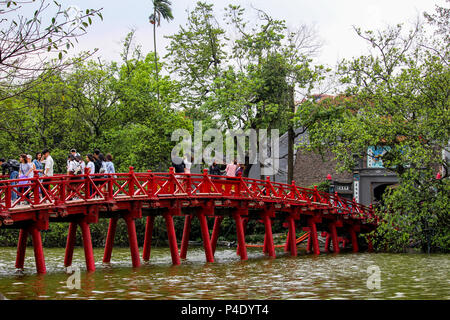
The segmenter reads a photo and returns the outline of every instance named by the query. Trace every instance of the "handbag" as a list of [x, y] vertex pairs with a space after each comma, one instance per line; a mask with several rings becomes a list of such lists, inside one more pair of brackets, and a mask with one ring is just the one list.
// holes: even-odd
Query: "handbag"
[[[29, 183], [29, 181], [27, 180], [21, 180], [23, 181], [19, 181], [18, 184], [20, 185]], [[19, 178], [20, 179], [28, 178], [28, 176], [24, 175], [20, 175]]]

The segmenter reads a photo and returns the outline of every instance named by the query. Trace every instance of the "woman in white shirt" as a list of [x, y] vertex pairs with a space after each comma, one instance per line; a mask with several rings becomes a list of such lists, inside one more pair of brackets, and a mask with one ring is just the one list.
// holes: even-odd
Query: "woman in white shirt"
[[87, 164], [86, 167], [89, 170], [86, 173], [89, 175], [93, 175], [95, 172], [95, 166], [94, 162], [95, 160], [92, 154], [87, 154], [86, 159]]
[[[95, 163], [94, 165], [95, 159], [92, 154], [87, 154], [86, 159], [87, 164], [86, 165], [86, 174], [91, 176], [95, 174]], [[90, 184], [89, 187], [90, 196], [93, 195], [94, 191], [94, 188], [92, 184]]]

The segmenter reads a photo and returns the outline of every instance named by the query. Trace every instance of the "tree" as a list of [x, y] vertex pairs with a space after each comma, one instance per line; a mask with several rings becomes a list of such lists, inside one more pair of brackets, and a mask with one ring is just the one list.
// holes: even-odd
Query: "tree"
[[151, 24], [153, 24], [154, 48], [154, 58], [156, 74], [157, 89], [158, 103], [159, 103], [160, 98], [158, 82], [158, 67], [157, 60], [156, 37], [156, 26], [160, 27], [161, 17], [167, 21], [174, 19], [171, 8], [171, 1], [167, 0], [152, 0], [153, 8], [153, 13], [149, 16], [149, 20]]
[[[36, 82], [32, 81], [37, 78], [44, 80], [39, 75], [51, 69], [61, 69], [69, 64], [62, 58], [74, 44], [78, 37], [86, 33], [86, 28], [91, 24], [94, 16], [102, 18], [101, 9], [87, 9], [83, 12], [72, 7], [63, 11], [62, 5], [56, 1], [50, 2], [43, 0], [30, 0], [28, 1], [0, 1], [0, 19], [1, 23], [0, 36], [0, 99], [3, 100], [27, 90]], [[34, 11], [32, 17], [26, 17], [19, 13], [25, 8]], [[74, 11], [74, 15], [69, 14], [70, 8]], [[49, 60], [52, 55], [58, 59]]]
[[116, 63], [107, 63], [99, 61], [81, 61], [77, 59], [70, 71], [66, 75], [66, 94], [67, 102], [72, 110], [78, 117], [89, 129], [88, 139], [92, 144], [100, 138], [104, 129], [108, 127], [114, 126], [117, 121], [119, 110], [118, 104], [119, 94], [116, 90], [115, 85], [117, 82], [118, 72]]
[[450, 247], [448, 217], [450, 184], [448, 179], [439, 180], [435, 179], [436, 170], [441, 166], [448, 167], [447, 160], [442, 158], [441, 151], [448, 148], [450, 137], [450, 126], [449, 90], [450, 74], [448, 64], [443, 58], [449, 53], [430, 48], [423, 26], [418, 21], [412, 29], [405, 33], [402, 24], [382, 31], [362, 31], [355, 27], [357, 34], [369, 44], [372, 54], [340, 63], [338, 71], [340, 82], [348, 88], [339, 98], [317, 103], [310, 101], [304, 103], [298, 114], [299, 124], [308, 123], [308, 144], [303, 147], [318, 152], [332, 150], [342, 169], [351, 170], [354, 165], [354, 153], [365, 158], [368, 146], [381, 146], [386, 151], [382, 156], [383, 166], [399, 175], [399, 186], [385, 193], [382, 204], [376, 209], [382, 220], [378, 231], [380, 248], [387, 246], [393, 250], [403, 250], [407, 247], [412, 246], [428, 250], [439, 250], [448, 251]]
[[[170, 70], [179, 76], [184, 99], [182, 105], [193, 119], [207, 121], [207, 126], [216, 126], [224, 130], [239, 129], [279, 129], [281, 133], [285, 133], [293, 116], [293, 88], [307, 88], [313, 83], [317, 73], [311, 65], [310, 56], [319, 46], [311, 29], [303, 26], [294, 32], [290, 32], [283, 21], [274, 19], [264, 12], [255, 8], [260, 18], [253, 24], [245, 20], [245, 10], [239, 6], [230, 6], [226, 8], [225, 21], [232, 28], [229, 35], [214, 16], [213, 5], [199, 2], [196, 7], [188, 14], [188, 22], [186, 26], [181, 26], [179, 32], [169, 37], [171, 41], [166, 58], [170, 59]], [[245, 176], [251, 168], [247, 158]]]
[[181, 97], [184, 97], [180, 104], [191, 118], [197, 120], [204, 120], [208, 116], [197, 109], [206, 101], [213, 90], [214, 82], [224, 69], [224, 62], [227, 56], [224, 47], [224, 40], [225, 30], [220, 26], [215, 18], [213, 10], [213, 5], [202, 2], [197, 2], [196, 7], [189, 13], [186, 26], [180, 26], [180, 30], [176, 34], [166, 37], [171, 40], [170, 44], [167, 48], [168, 54], [164, 57], [169, 60], [168, 67], [170, 72], [179, 75]]

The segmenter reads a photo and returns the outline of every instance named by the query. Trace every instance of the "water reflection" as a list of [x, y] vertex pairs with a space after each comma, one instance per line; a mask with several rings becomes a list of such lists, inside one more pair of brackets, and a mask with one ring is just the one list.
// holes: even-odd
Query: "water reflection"
[[[81, 269], [81, 289], [71, 289], [66, 285], [70, 274], [65, 273], [63, 264], [64, 250], [59, 248], [45, 249], [48, 274], [44, 275], [35, 274], [32, 252], [26, 258], [24, 275], [14, 275], [15, 248], [2, 248], [0, 258], [0, 292], [10, 299], [243, 299], [438, 299], [450, 299], [449, 261], [448, 255], [343, 253], [338, 255], [324, 254], [319, 256], [307, 255], [300, 250], [298, 257], [291, 257], [282, 250], [277, 251], [277, 260], [263, 255], [259, 250], [249, 250], [249, 261], [240, 261], [233, 248], [219, 248], [216, 254], [216, 263], [205, 263], [203, 248], [190, 248], [187, 259], [178, 266], [172, 266], [170, 252], [165, 248], [152, 248], [151, 262], [143, 264], [140, 268], [132, 268], [128, 248], [114, 248], [111, 265], [101, 265], [103, 250], [99, 248], [94, 250], [97, 271], [93, 273], [86, 273], [82, 248], [76, 248], [74, 256], [74, 266]], [[381, 289], [370, 290], [367, 286], [367, 267], [377, 265], [381, 271]]]

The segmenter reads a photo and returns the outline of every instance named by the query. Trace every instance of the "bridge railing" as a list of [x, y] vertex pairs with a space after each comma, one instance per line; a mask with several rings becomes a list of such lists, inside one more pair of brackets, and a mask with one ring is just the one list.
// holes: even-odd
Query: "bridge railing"
[[15, 208], [34, 207], [75, 203], [81, 201], [103, 201], [136, 198], [154, 199], [172, 197], [205, 197], [256, 200], [303, 205], [313, 208], [329, 209], [335, 214], [349, 215], [356, 219], [374, 218], [373, 209], [351, 200], [340, 197], [336, 194], [331, 194], [312, 189], [296, 186], [294, 182], [287, 184], [272, 181], [268, 178], [264, 180], [242, 177], [231, 177], [208, 175], [206, 170], [201, 174], [195, 174], [175, 173], [172, 168], [169, 172], [144, 172], [136, 173], [130, 166], [130, 171], [126, 173], [81, 175], [56, 175], [52, 177], [39, 177], [36, 173], [35, 178], [7, 180], [0, 181], [0, 211], [5, 212]]

